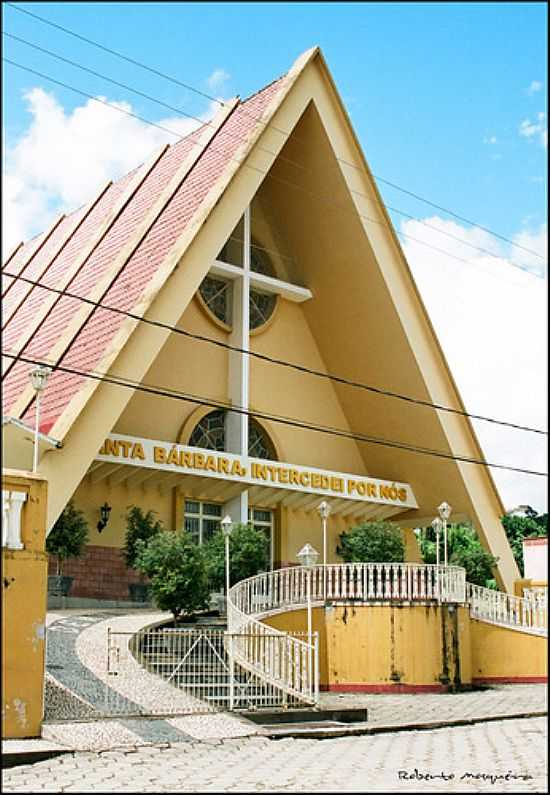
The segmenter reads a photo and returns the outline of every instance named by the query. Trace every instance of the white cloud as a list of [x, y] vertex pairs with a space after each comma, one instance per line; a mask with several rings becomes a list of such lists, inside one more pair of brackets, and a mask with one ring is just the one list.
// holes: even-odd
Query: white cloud
[[[445, 237], [414, 220], [402, 223], [402, 232], [468, 261], [465, 265], [406, 238], [403, 243], [405, 252], [467, 410], [474, 413], [542, 429], [547, 427], [547, 304], [545, 282], [532, 273], [520, 271], [514, 264], [540, 271], [542, 260], [504, 243], [500, 244], [490, 235], [477, 228], [466, 228], [454, 222], [435, 217], [424, 220], [429, 224], [494, 252], [494, 258]], [[477, 421], [474, 426], [487, 461], [547, 472], [546, 437]], [[546, 478], [491, 469], [506, 509], [518, 504], [529, 504], [539, 510], [547, 510]], [[535, 231], [521, 230], [513, 240], [546, 256], [547, 231], [545, 226]]]
[[[16, 244], [43, 230], [59, 212], [71, 211], [90, 199], [103, 182], [123, 175], [145, 160], [164, 142], [175, 143], [178, 137], [90, 99], [67, 114], [54, 95], [35, 87], [24, 95], [32, 119], [27, 129], [12, 147], [4, 150], [3, 255]], [[157, 123], [182, 137], [199, 126], [199, 121], [177, 117], [161, 119]], [[125, 102], [110, 102], [120, 108], [131, 113], [133, 107]], [[210, 118], [218, 107], [211, 104], [204, 118]]]
[[222, 68], [218, 68], [213, 71], [206, 81], [209, 88], [213, 91], [219, 91], [223, 86], [230, 78], [230, 74]]
[[528, 139], [538, 140], [543, 147], [547, 149], [547, 124], [546, 115], [543, 111], [536, 114], [536, 121], [531, 121], [530, 119], [526, 119], [521, 122], [519, 126], [519, 135]]
[[542, 88], [542, 84], [541, 82], [537, 80], [533, 80], [529, 86], [526, 92], [529, 96], [531, 96], [536, 93], [540, 91]]
[[493, 135], [494, 136], [486, 137], [483, 139], [483, 143], [490, 145], [495, 145], [497, 142], [497, 137]]

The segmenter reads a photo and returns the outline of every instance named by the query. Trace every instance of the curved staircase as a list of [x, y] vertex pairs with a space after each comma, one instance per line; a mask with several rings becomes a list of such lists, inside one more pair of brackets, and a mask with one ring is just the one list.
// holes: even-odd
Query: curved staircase
[[518, 597], [467, 583], [464, 568], [451, 566], [422, 565], [414, 563], [349, 563], [320, 565], [308, 569], [300, 566], [267, 572], [241, 581], [229, 590], [227, 608], [229, 657], [233, 664], [260, 679], [270, 688], [272, 701], [276, 696], [282, 705], [295, 704], [309, 705], [318, 703], [319, 688], [318, 633], [290, 633], [275, 629], [264, 623], [265, 618], [287, 611], [330, 603], [358, 603], [371, 606], [392, 603], [409, 604], [450, 604], [469, 607], [471, 618], [524, 633], [547, 636], [547, 614], [546, 597]]

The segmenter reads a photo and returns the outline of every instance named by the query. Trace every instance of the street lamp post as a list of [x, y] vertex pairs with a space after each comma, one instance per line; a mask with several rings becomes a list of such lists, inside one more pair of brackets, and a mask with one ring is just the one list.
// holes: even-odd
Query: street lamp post
[[41, 393], [45, 390], [49, 376], [52, 368], [39, 365], [30, 371], [30, 376], [32, 387], [36, 393], [35, 404], [35, 421], [34, 438], [33, 461], [33, 472], [36, 473], [38, 465], [38, 443], [39, 433], [40, 403]]
[[226, 607], [226, 614], [227, 616], [228, 600], [228, 596], [230, 585], [230, 574], [229, 541], [232, 530], [232, 518], [227, 514], [221, 521], [221, 526], [225, 541], [225, 585]]
[[440, 562], [440, 535], [442, 528], [442, 520], [437, 516], [431, 523], [436, 535], [436, 565], [439, 566]]
[[315, 678], [313, 670], [313, 661], [312, 654], [313, 650], [312, 633], [312, 617], [311, 594], [311, 577], [312, 569], [316, 564], [318, 557], [318, 551], [308, 543], [297, 554], [298, 561], [306, 570], [306, 587], [307, 609], [307, 617], [308, 653], [310, 680], [313, 682]]
[[327, 580], [327, 572], [326, 568], [327, 562], [327, 520], [330, 513], [330, 506], [324, 499], [319, 505], [317, 509], [322, 521], [323, 533], [323, 596], [326, 601], [327, 586], [326, 588]]
[[448, 565], [447, 542], [447, 522], [450, 517], [452, 510], [451, 506], [448, 503], [444, 502], [438, 507], [438, 512], [441, 520], [443, 528], [444, 546], [444, 565], [447, 566]]

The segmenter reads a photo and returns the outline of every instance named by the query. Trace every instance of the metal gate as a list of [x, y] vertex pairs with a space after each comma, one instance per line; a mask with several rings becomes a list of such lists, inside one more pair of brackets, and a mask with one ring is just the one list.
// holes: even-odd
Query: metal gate
[[[251, 646], [256, 659], [267, 660], [273, 669], [283, 667], [288, 648], [288, 635], [270, 634], [260, 636], [229, 633], [219, 629], [176, 629], [154, 628], [135, 633], [107, 630], [107, 664], [103, 715], [167, 715], [196, 714], [227, 710], [246, 710], [270, 707], [289, 707], [303, 704], [303, 700], [283, 686], [275, 677], [261, 676], [251, 668], [241, 666], [236, 660], [240, 658], [237, 650], [247, 647], [249, 659]], [[295, 633], [301, 639], [304, 633]]]

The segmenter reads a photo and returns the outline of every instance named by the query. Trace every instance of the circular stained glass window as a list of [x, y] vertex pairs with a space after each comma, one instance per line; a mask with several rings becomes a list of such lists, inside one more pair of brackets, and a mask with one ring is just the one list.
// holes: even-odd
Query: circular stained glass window
[[[195, 427], [189, 439], [189, 446], [210, 450], [225, 451], [225, 410], [216, 410], [204, 416]], [[269, 438], [262, 428], [254, 419], [249, 418], [248, 451], [249, 456], [263, 459], [276, 460], [274, 448]]]
[[[217, 277], [207, 276], [200, 285], [199, 290], [201, 296], [207, 307], [219, 320], [228, 325], [232, 324], [231, 312], [232, 308], [232, 283]], [[273, 313], [277, 298], [275, 294], [262, 292], [251, 287], [249, 299], [250, 329], [253, 330], [259, 328], [267, 322]], [[271, 263], [263, 250], [253, 243], [251, 249], [251, 258], [250, 266], [252, 271], [270, 276], [275, 276]], [[224, 260], [224, 248], [218, 257]]]

